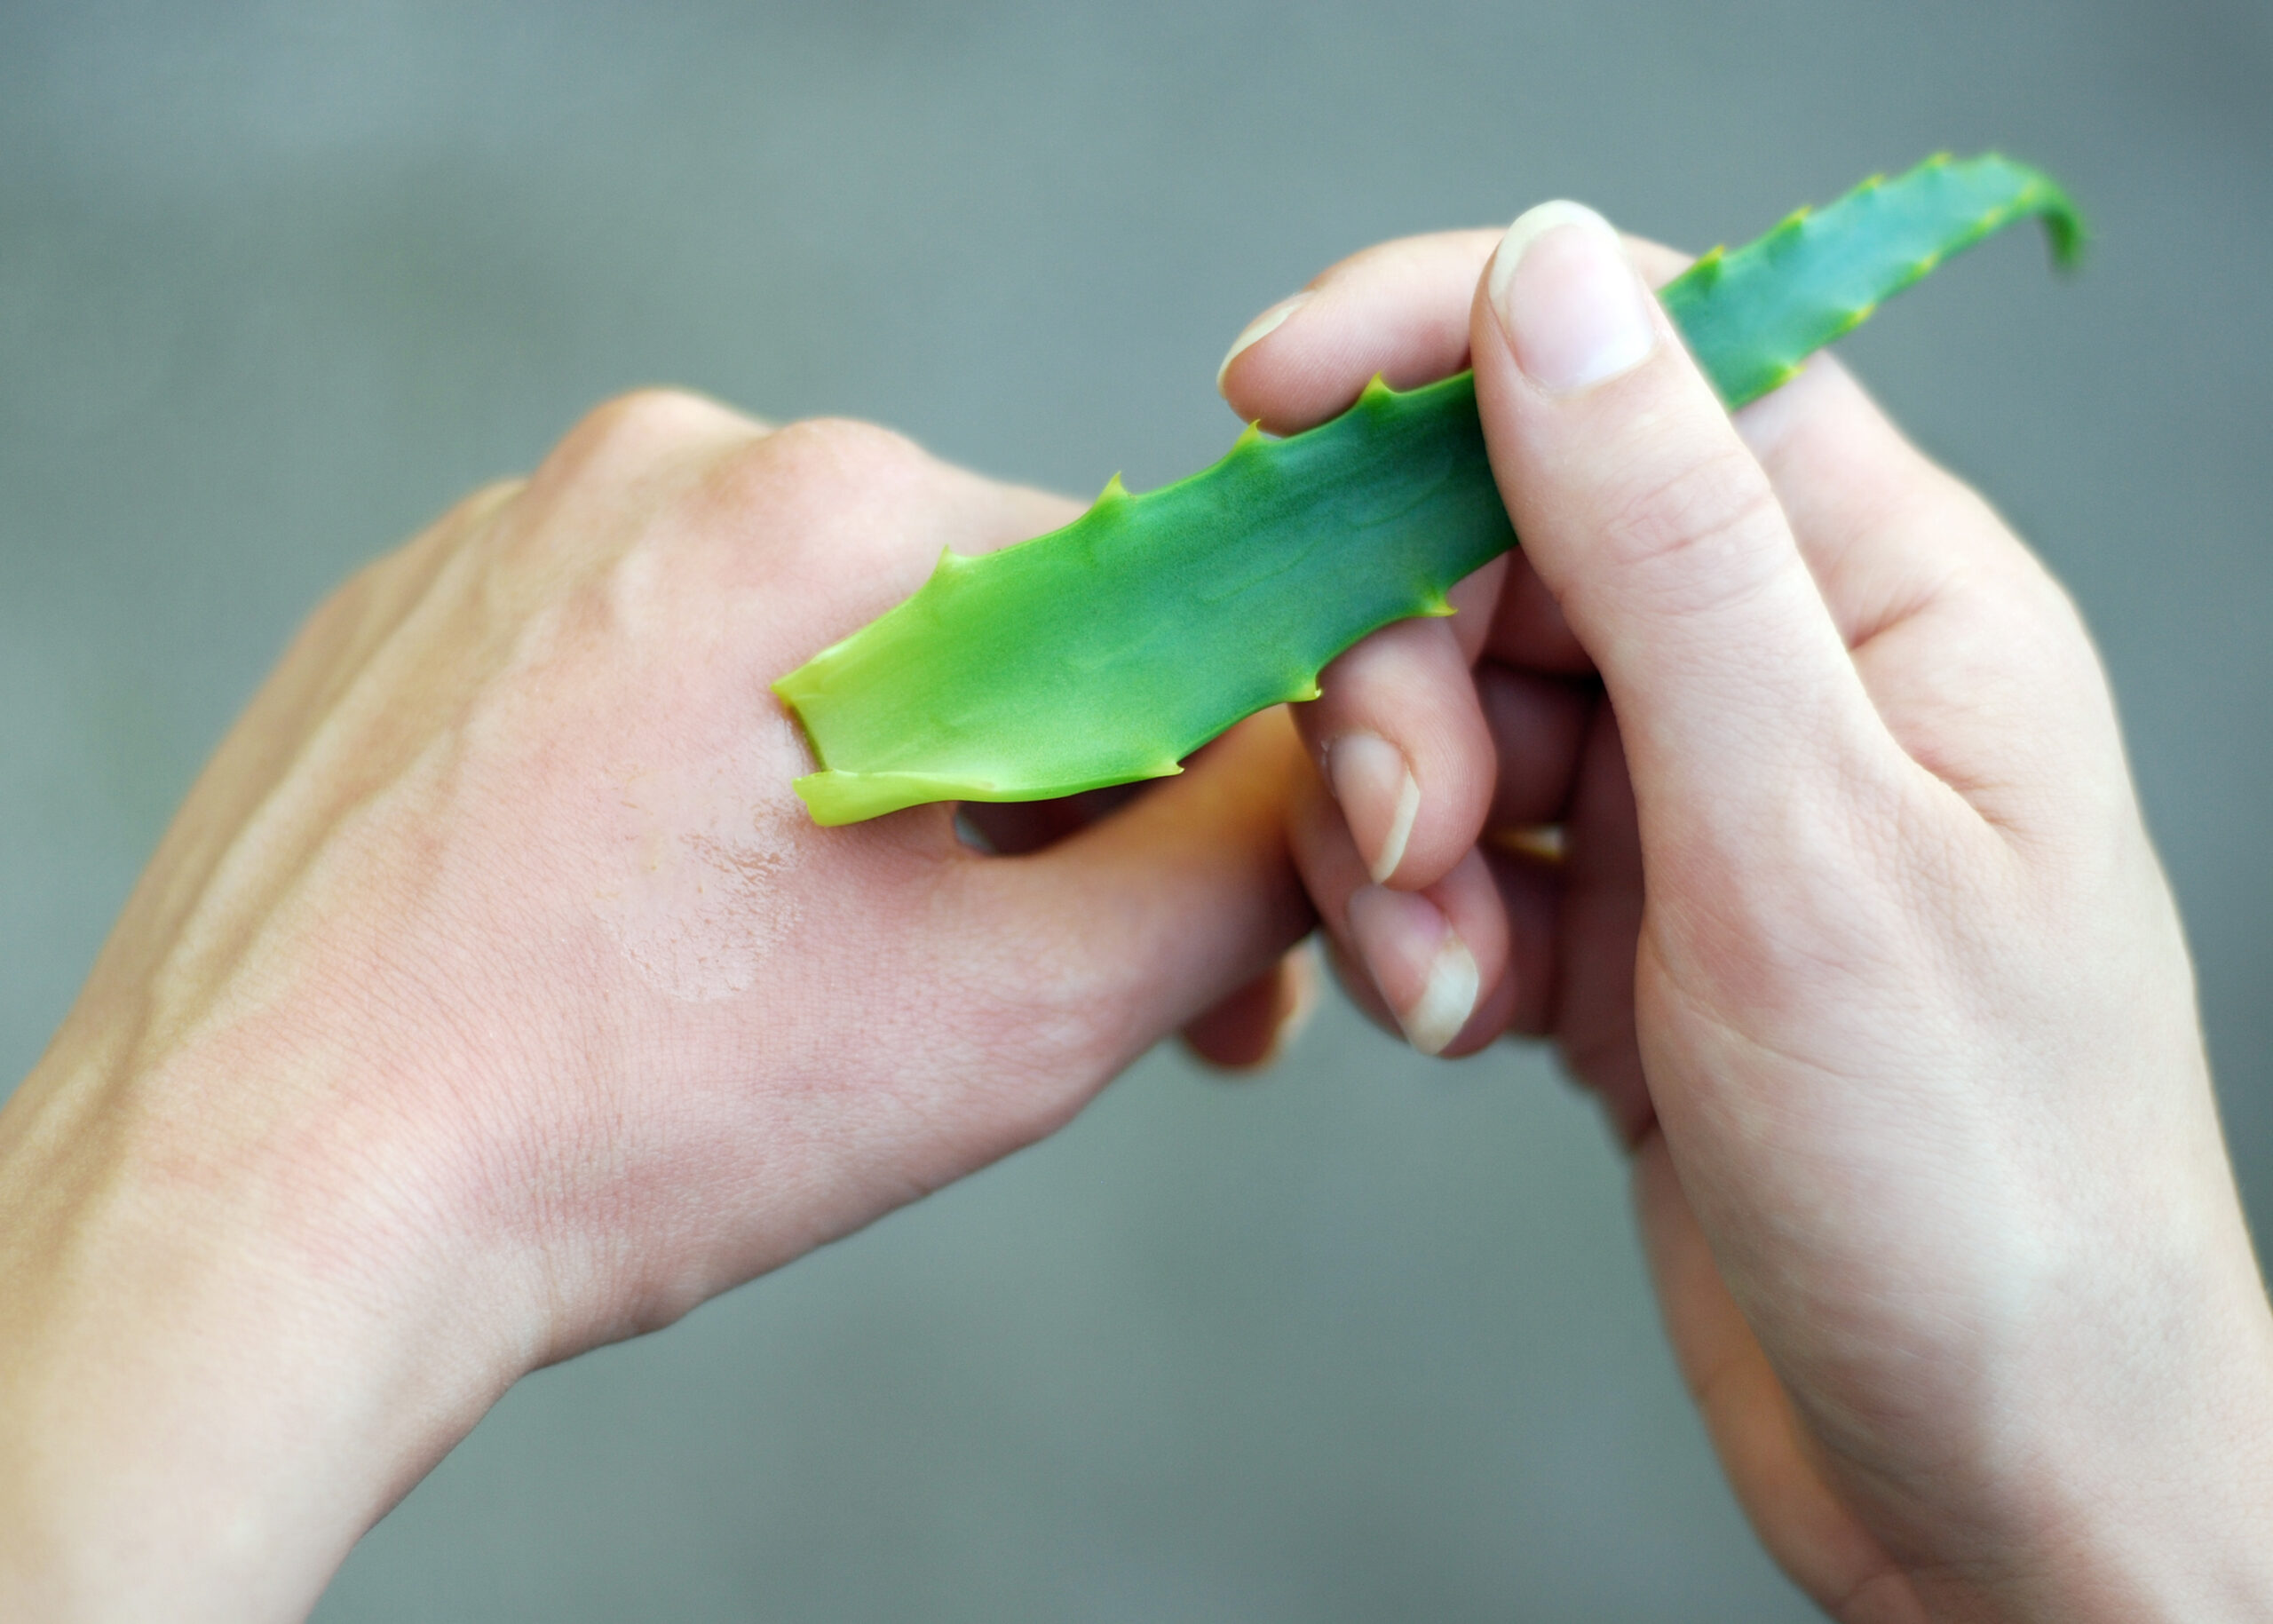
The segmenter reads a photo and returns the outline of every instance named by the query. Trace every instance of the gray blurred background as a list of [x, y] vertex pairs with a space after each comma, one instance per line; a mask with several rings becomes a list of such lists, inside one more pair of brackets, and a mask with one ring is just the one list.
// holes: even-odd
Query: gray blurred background
[[[2113, 668], [2150, 814], [2189, 917], [2234, 1152], [2261, 1229], [2273, 1211], [2273, 12], [2262, 0], [2063, 0], [2063, 4], [1593, 3], [837, 5], [0, 3], [0, 1091], [34, 1063], [174, 802], [297, 621], [331, 583], [481, 479], [529, 466], [590, 402], [651, 380], [695, 384], [770, 416], [849, 412], [891, 424], [988, 472], [1089, 493], [1118, 468], [1140, 489], [1211, 461], [1236, 430], [1209, 380], [1239, 326], [1331, 260], [1383, 235], [1501, 220], [1548, 194], [1583, 196], [1629, 226], [1691, 248], [1745, 236], [1876, 170], [1993, 144], [2069, 180], [2098, 228], [2088, 273], [2058, 286], [2019, 235], [1977, 251], [1849, 342], [1850, 357], [1905, 422], [2014, 515], [2078, 593]], [[1414, 1061], [1335, 1008], [1270, 1081], [1229, 1088], [1156, 1055], [1060, 1138], [638, 1343], [528, 1380], [353, 1555], [320, 1619], [1777, 1620], [1811, 1616], [1754, 1549], [1662, 1353], [1604, 1134], [1540, 1056], [1503, 1050], [1451, 1068]]]

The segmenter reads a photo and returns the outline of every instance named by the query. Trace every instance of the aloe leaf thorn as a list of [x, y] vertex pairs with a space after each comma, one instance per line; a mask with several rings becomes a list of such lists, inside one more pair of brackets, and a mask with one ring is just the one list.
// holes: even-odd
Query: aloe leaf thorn
[[[1316, 429], [1274, 441], [1250, 424], [1218, 463], [1162, 489], [1131, 495], [1115, 475], [1085, 514], [1060, 530], [980, 558], [946, 553], [915, 596], [772, 685], [802, 725], [821, 769], [795, 782], [818, 824], [840, 825], [934, 800], [1033, 800], [1177, 772], [1180, 760], [1244, 717], [1276, 703], [1315, 697], [1321, 668], [1366, 633], [1402, 618], [1451, 613], [1445, 594], [1460, 579], [1517, 543], [1486, 459], [1469, 373], [1406, 392], [1373, 381], [1349, 411]], [[1807, 358], [1952, 255], [2019, 219], [2042, 219], [2057, 264], [2073, 265], [2085, 240], [2081, 219], [2063, 191], [2043, 172], [1992, 154], [1960, 161], [1940, 154], [1892, 180], [1873, 177], [1821, 210], [1798, 210], [1746, 248], [1712, 250], [1660, 291], [1660, 298], [1725, 403], [1734, 409], [1792, 377]]]

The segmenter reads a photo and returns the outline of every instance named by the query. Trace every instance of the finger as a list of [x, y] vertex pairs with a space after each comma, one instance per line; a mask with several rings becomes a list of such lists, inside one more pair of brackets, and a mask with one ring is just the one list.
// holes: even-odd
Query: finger
[[959, 803], [958, 821], [968, 829], [977, 848], [996, 855], [1020, 856], [1041, 851], [1110, 814], [1152, 787], [1149, 781], [1119, 785], [1065, 796], [1028, 802]]
[[1316, 777], [1307, 774], [1291, 812], [1289, 829], [1295, 861], [1355, 996], [1382, 1024], [1392, 1026], [1424, 1054], [1455, 1056], [1475, 1051], [1503, 1031], [1519, 993], [1511, 978], [1508, 914], [1487, 864], [1472, 848], [1443, 879], [1416, 892], [1391, 891], [1371, 881], [1343, 819]]
[[[1218, 387], [1236, 412], [1274, 433], [1292, 433], [1325, 421], [1352, 405], [1368, 380], [1378, 375], [1393, 388], [1411, 388], [1449, 376], [1469, 365], [1469, 313], [1477, 281], [1501, 234], [1497, 229], [1434, 234], [1376, 244], [1331, 266], [1301, 291], [1263, 312], [1237, 337], [1219, 368]], [[1653, 285], [1668, 280], [1688, 263], [1685, 255], [1636, 239], [1632, 248]]]
[[2103, 675], [2072, 604], [2033, 555], [1978, 495], [1914, 448], [1832, 356], [1818, 355], [1794, 383], [1740, 413], [1738, 425], [1762, 461], [1858, 671], [1890, 734], [1912, 758], [1959, 791], [1994, 825], [2055, 822], [2079, 804], [2074, 787], [2095, 781], [2120, 795], [2120, 745]]
[[1607, 705], [1600, 705], [1588, 724], [1568, 805], [1555, 941], [1563, 971], [1550, 1022], [1566, 1064], [1580, 1082], [1596, 1091], [1622, 1143], [1635, 1145], [1654, 1121], [1654, 1106], [1639, 1057], [1634, 995], [1637, 947], [1645, 898], [1636, 813], [1616, 717]]
[[1345, 819], [1371, 881], [1412, 891], [1443, 879], [1477, 841], [1494, 787], [1494, 752], [1467, 659], [1448, 621], [1423, 619], [1400, 622], [1368, 637], [1332, 662], [1319, 677], [1320, 698], [1295, 709], [1297, 725]]
[[1566, 815], [1582, 742], [1598, 697], [1592, 688], [1563, 679], [1513, 669], [1487, 660], [1475, 669], [1475, 692], [1497, 764], [1486, 827], [1493, 829], [1521, 828], [1562, 822]]
[[1482, 652], [1504, 663], [1540, 671], [1572, 674], [1592, 673], [1593, 661], [1565, 621], [1560, 606], [1526, 554], [1519, 550], [1505, 558], [1506, 572], [1496, 609], [1493, 613]]
[[1509, 967], [1505, 978], [1508, 988], [1504, 1014], [1496, 1023], [1496, 1030], [1528, 1037], [1542, 1037], [1551, 1033], [1559, 994], [1556, 969], [1556, 934], [1564, 881], [1562, 863], [1512, 846], [1480, 852], [1507, 916]]
[[1316, 945], [1306, 942], [1184, 1027], [1181, 1036], [1188, 1050], [1202, 1063], [1229, 1073], [1259, 1071], [1274, 1064], [1299, 1037], [1315, 1014], [1320, 996], [1322, 975]]
[[1706, 844], [1719, 860], [1742, 864], [1762, 847], [1784, 854], [1760, 836], [1804, 814], [1812, 795], [1839, 793], [1887, 753], [1886, 739], [1767, 479], [1614, 234], [1596, 215], [1571, 203], [1534, 209], [1511, 226], [1477, 297], [1473, 328], [1478, 401], [1496, 473], [1528, 555], [1602, 673], [1620, 717], [1646, 829], [1658, 811], [1669, 836]]
[[1371, 377], [1379, 375], [1392, 387], [1409, 388], [1451, 375], [1466, 367], [1469, 339], [1467, 312], [1477, 280], [1498, 234], [1469, 230], [1405, 239], [1371, 247], [1330, 267], [1301, 292], [1263, 312], [1239, 335], [1219, 369], [1218, 386], [1236, 412], [1274, 433], [1291, 433], [1317, 424], [1349, 408]]
[[1945, 573], [1955, 553], [1971, 550], [1976, 542], [1943, 534], [1944, 514], [1920, 511], [1939, 472], [1913, 450], [1833, 357], [1821, 353], [1811, 359], [1797, 378], [1737, 414], [1738, 429], [1763, 466], [1848, 643], [1857, 644], [1912, 606], [1916, 583]]
[[1308, 775], [1295, 733], [1282, 709], [1250, 719], [1194, 757], [1183, 774], [1165, 780], [1114, 814], [1029, 857], [970, 862], [954, 869], [954, 907], [968, 920], [974, 974], [1027, 1028], [1058, 1105], [1068, 1111], [1153, 1043], [1264, 973], [1311, 929], [1315, 919], [1289, 861], [1285, 834], [1287, 787]]
[[1685, 1195], [1663, 1137], [1652, 1133], [1636, 1151], [1633, 1177], [1638, 1220], [1666, 1329], [1681, 1371], [1737, 1498], [1770, 1555], [1800, 1588], [1834, 1617], [1882, 1620], [1898, 1624], [1928, 1616], [1897, 1565], [1839, 1498], [1818, 1467], [1790, 1400], [1721, 1275]]
[[1959, 567], [2023, 565], [2027, 551], [1975, 493], [1915, 448], [1833, 354], [1812, 357], [1798, 378], [1737, 414], [1738, 429], [1763, 467], [1845, 639], [1852, 647], [1918, 610]]

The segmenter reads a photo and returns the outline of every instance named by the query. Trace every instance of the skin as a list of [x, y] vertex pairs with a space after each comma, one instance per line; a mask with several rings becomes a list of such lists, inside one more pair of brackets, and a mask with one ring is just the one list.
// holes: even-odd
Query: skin
[[352, 1542], [527, 1370], [647, 1328], [1049, 1132], [1165, 1033], [1231, 1065], [1264, 1059], [1308, 996], [1306, 960], [1281, 956], [1317, 918], [1360, 1001], [1446, 1054], [1513, 1033], [1551, 1037], [1633, 1147], [1635, 1201], [1672, 1341], [1737, 1492], [1786, 1571], [1842, 1619], [2218, 1619], [2273, 1612], [2273, 1327], [2217, 1131], [2178, 922], [2139, 820], [2098, 663], [2068, 601], [1981, 501], [1920, 457], [1828, 362], [1730, 425], [1611, 238], [1539, 233], [1521, 257], [1479, 233], [1391, 243], [1333, 269], [1226, 365], [1233, 406], [1283, 432], [1338, 411], [1375, 370], [1406, 387], [1474, 361], [1486, 435], [1526, 551], [1464, 585], [1455, 619], [1394, 628], [1346, 655], [1298, 725], [1263, 717], [1145, 793], [972, 812], [965, 841], [943, 807], [816, 830], [787, 789], [811, 762], [764, 685], [914, 590], [943, 544], [976, 551], [1057, 526], [1073, 505], [960, 473], [863, 424], [759, 425], [691, 396], [635, 396], [595, 413], [526, 484], [484, 491], [337, 594], [302, 633], [190, 796], [46, 1057], [0, 1113], [0, 1615], [48, 1620], [300, 1617]]
[[[1525, 550], [1467, 582], [1457, 619], [1399, 626], [1345, 654], [1299, 720], [1315, 769], [1291, 828], [1301, 866], [1352, 994], [1384, 1021], [1413, 1026], [1431, 982], [1477, 989], [1470, 1014], [1423, 1034], [1461, 1054], [1509, 1032], [1552, 1040], [1632, 1150], [1634, 1200], [1669, 1336], [1730, 1482], [1770, 1553], [1825, 1610], [1846, 1620], [2234, 1619], [2273, 1616], [2273, 1324], [2221, 1141], [2177, 915], [2140, 820], [2104, 677], [2070, 600], [1982, 499], [1918, 454], [1828, 357], [1730, 423], [1656, 305], [1635, 296], [1679, 271], [1680, 257], [1549, 211], [1510, 228], [1395, 242], [1335, 265], [1226, 364], [1221, 386], [1237, 413], [1289, 433], [1342, 410], [1375, 371], [1405, 388], [1473, 364], [1492, 460]], [[1559, 856], [1524, 831], [1556, 825]]]
[[883, 430], [835, 422], [767, 430], [705, 400], [651, 393], [602, 408], [524, 484], [486, 490], [344, 587], [304, 629], [178, 813], [53, 1046], [0, 1114], [0, 1617], [261, 1620], [302, 1617], [353, 1542], [527, 1370], [645, 1330], [1051, 1131], [1131, 1059], [1195, 1016], [1202, 1050], [1227, 1063], [1263, 1058], [1302, 983], [1278, 960], [1311, 925], [1281, 835], [1300, 752], [1284, 715], [1262, 718], [1114, 817], [1088, 806], [1027, 809], [990, 825], [1008, 857], [972, 850], [938, 806], [846, 829], [814, 828], [788, 786], [812, 764], [765, 685], [915, 588], [944, 544], [977, 551], [1061, 525], [1074, 505], [950, 469]]

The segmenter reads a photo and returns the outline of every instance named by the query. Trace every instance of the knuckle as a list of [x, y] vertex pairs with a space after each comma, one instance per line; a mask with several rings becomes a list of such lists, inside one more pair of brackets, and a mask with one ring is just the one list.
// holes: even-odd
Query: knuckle
[[412, 544], [427, 543], [443, 547], [460, 542], [486, 527], [525, 490], [528, 481], [519, 477], [491, 480], [464, 495]]
[[907, 511], [923, 507], [940, 494], [940, 465], [909, 439], [872, 424], [842, 417], [796, 420], [715, 462], [685, 497], [701, 527], [733, 540], [744, 551], [788, 564], [822, 555], [843, 563], [856, 559], [929, 569], [932, 550], [906, 548]]
[[397, 552], [367, 563], [332, 590], [306, 618], [294, 636], [290, 653], [296, 655], [313, 649], [333, 650], [354, 641], [355, 635], [392, 593], [390, 590], [404, 573], [402, 555]]
[[578, 433], [588, 433], [603, 445], [627, 440], [638, 445], [675, 438], [690, 429], [709, 427], [727, 413], [715, 402], [690, 392], [667, 387], [635, 389], [610, 399], [592, 409], [579, 426]]
[[749, 428], [746, 421], [712, 400], [686, 391], [667, 388], [643, 388], [621, 394], [590, 410], [558, 445], [537, 476], [545, 482], [626, 475], [645, 469], [685, 445], [715, 437], [724, 431]]
[[1706, 580], [1725, 582], [1734, 590], [1754, 582], [1762, 566], [1781, 553], [1782, 513], [1762, 469], [1734, 443], [1636, 472], [1612, 493], [1604, 532], [1617, 564], [1626, 569], [1670, 574], [1689, 584]]
[[864, 487], [902, 479], [929, 467], [931, 459], [912, 440], [879, 425], [851, 418], [821, 417], [792, 422], [752, 448], [752, 457], [793, 477], [828, 484], [850, 484]]
[[614, 557], [650, 531], [674, 494], [725, 451], [763, 432], [756, 424], [712, 400], [681, 389], [644, 388], [614, 397], [590, 410], [548, 455], [511, 510], [511, 521], [491, 527], [492, 543], [485, 551], [500, 564]]
[[514, 527], [516, 504], [530, 484], [526, 479], [493, 480], [461, 499], [432, 527], [397, 554], [407, 570], [429, 574], [439, 569], [448, 556], [462, 551], [494, 548], [501, 536]]

